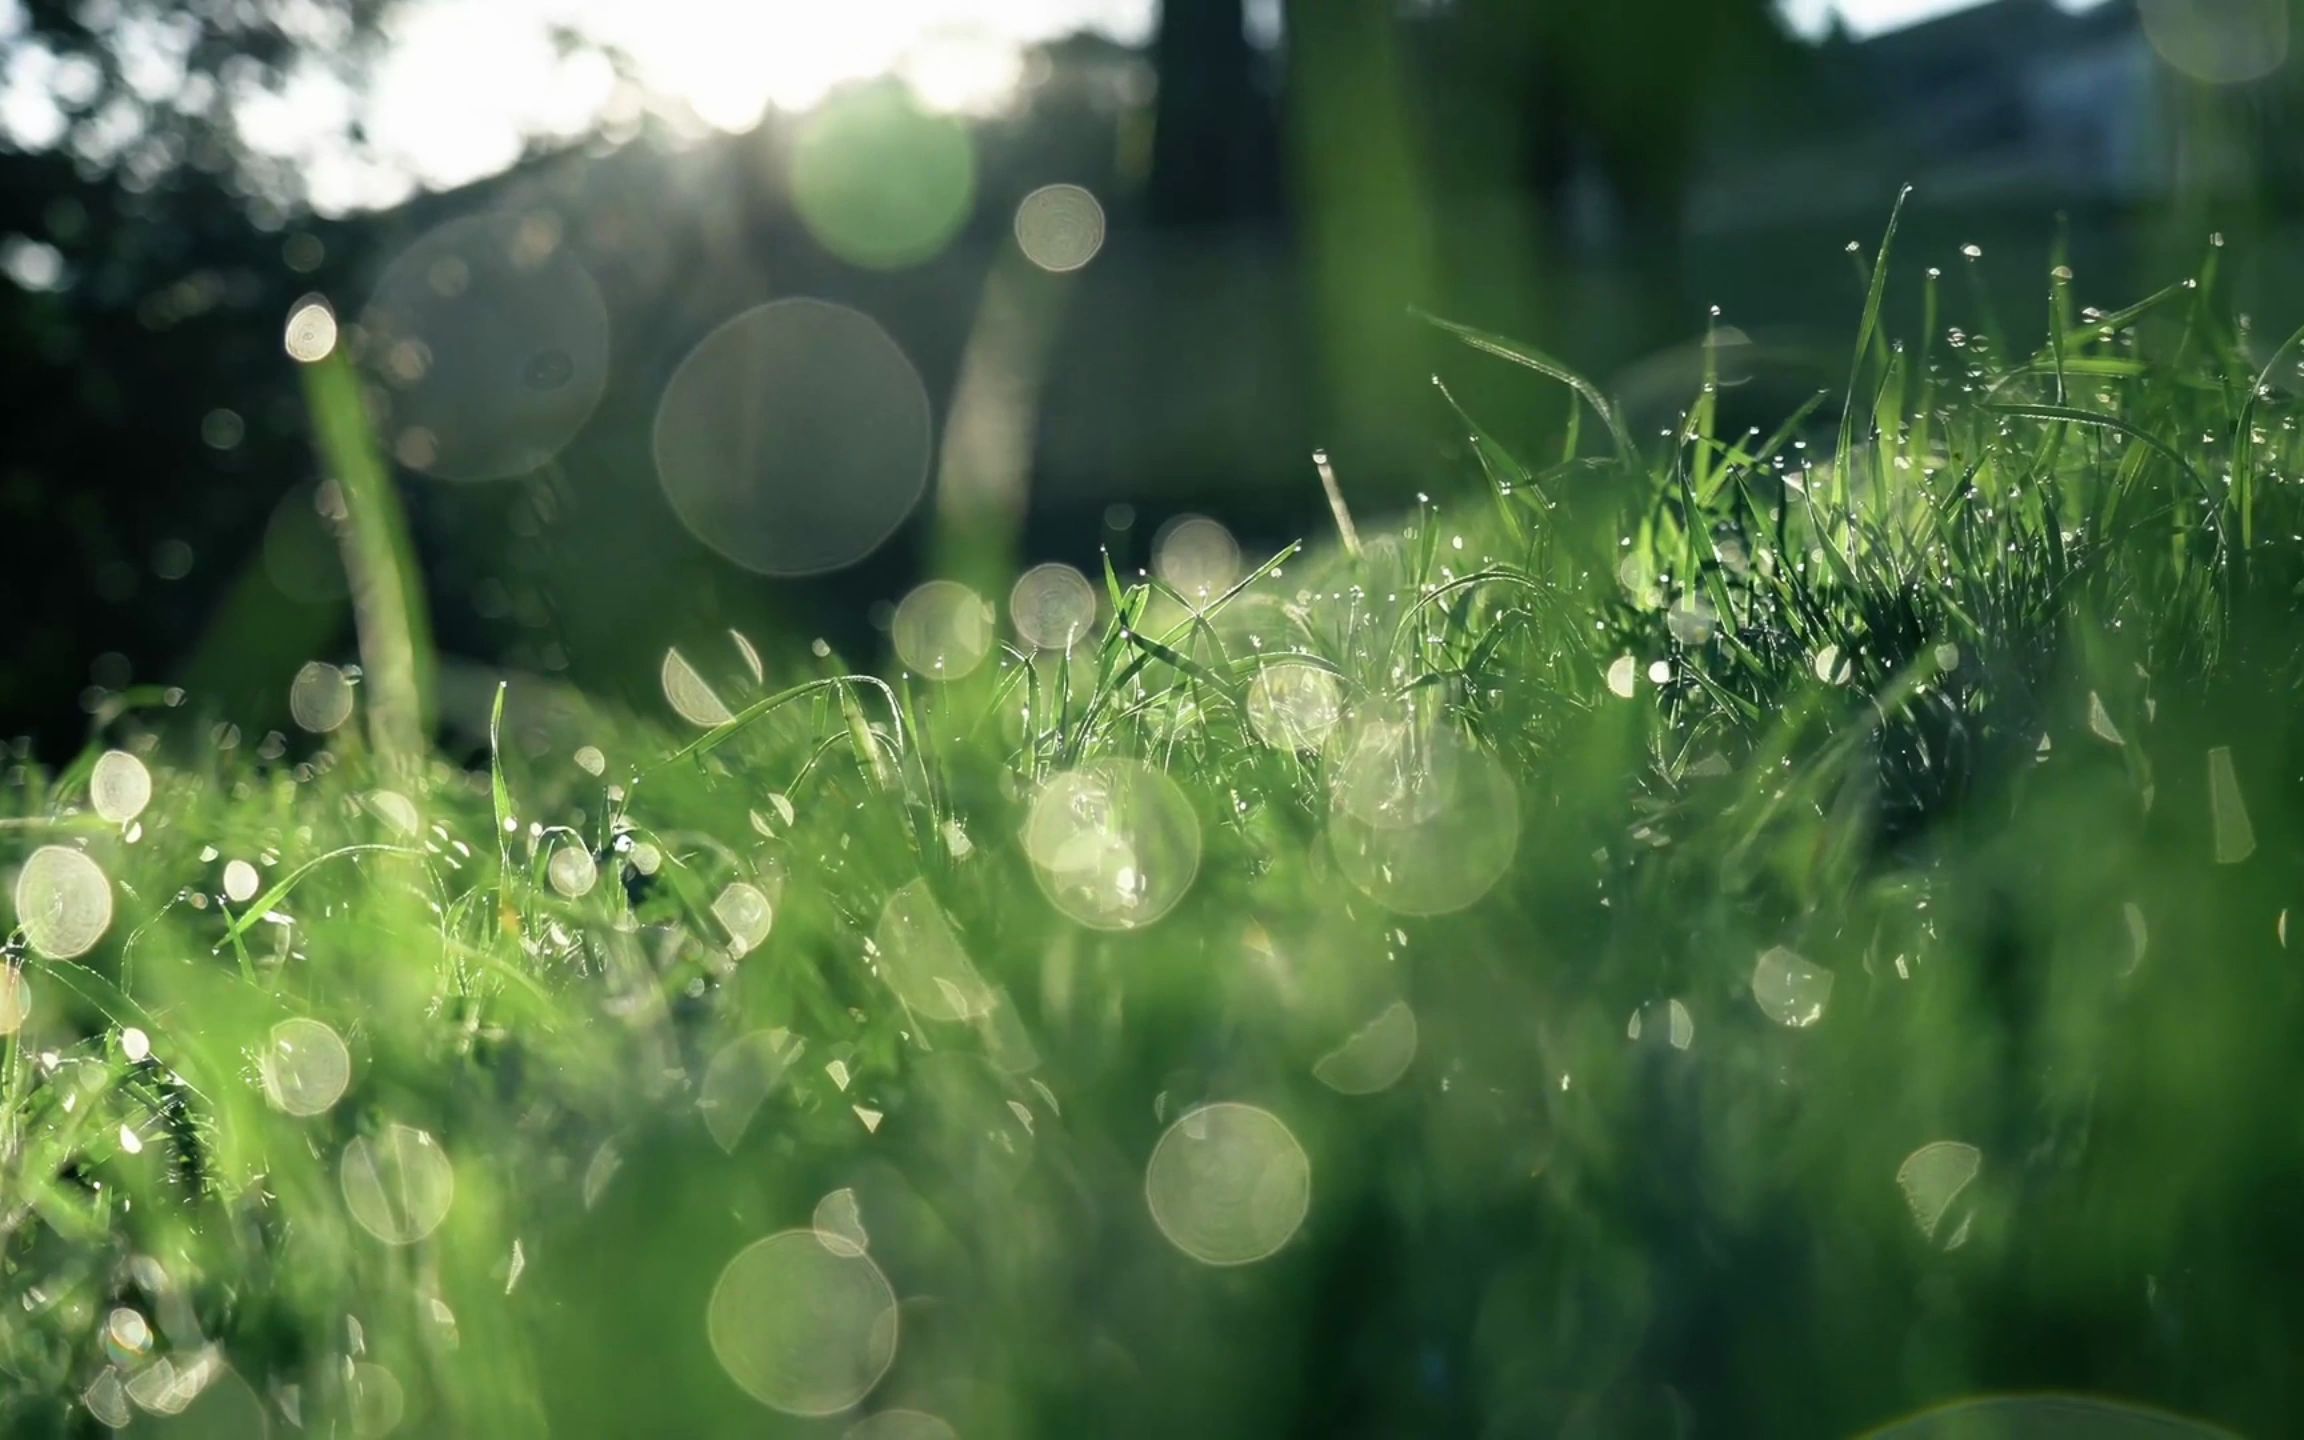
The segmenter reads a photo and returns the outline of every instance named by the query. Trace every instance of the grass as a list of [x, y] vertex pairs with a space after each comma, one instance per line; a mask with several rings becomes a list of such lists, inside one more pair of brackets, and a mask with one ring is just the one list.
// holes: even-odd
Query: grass
[[[1106, 569], [1101, 628], [1070, 655], [1004, 653], [943, 684], [771, 644], [765, 682], [702, 733], [540, 692], [499, 690], [484, 767], [406, 753], [418, 697], [366, 680], [362, 716], [318, 741], [263, 742], [164, 694], [111, 697], [83, 760], [50, 774], [18, 754], [0, 787], [0, 864], [63, 845], [100, 866], [114, 907], [100, 942], [71, 959], [7, 938], [31, 1002], [0, 1071], [0, 1429], [91, 1434], [101, 1416], [204, 1434], [839, 1434], [879, 1410], [939, 1415], [961, 1434], [1852, 1435], [1963, 1394], [2074, 1391], [2271, 1435], [2292, 1429], [2304, 1336], [2300, 984], [2286, 933], [2297, 887], [2300, 511], [2295, 359], [2224, 318], [2212, 270], [2107, 316], [2053, 282], [2043, 338], [1881, 334], [1884, 244], [1848, 385], [1768, 433], [1727, 429], [1709, 380], [1673, 433], [1635, 436], [1568, 367], [1511, 340], [1457, 327], [1467, 364], [1516, 363], [1572, 386], [1593, 413], [1554, 456], [1516, 455], [1463, 415], [1450, 491], [1351, 547], [1290, 548], [1212, 598]], [[146, 761], [152, 798], [125, 827], [89, 812], [96, 754], [115, 746]], [[746, 1247], [812, 1225], [810, 1271]], [[1212, 1102], [1252, 1104], [1280, 1125], [1215, 1131]], [[342, 1038], [350, 1083], [329, 1106], [329, 1049], [306, 1019]], [[228, 861], [254, 863], [262, 893], [228, 897]], [[405, 675], [414, 622], [382, 616]], [[898, 1415], [865, 1435], [943, 1434]]]

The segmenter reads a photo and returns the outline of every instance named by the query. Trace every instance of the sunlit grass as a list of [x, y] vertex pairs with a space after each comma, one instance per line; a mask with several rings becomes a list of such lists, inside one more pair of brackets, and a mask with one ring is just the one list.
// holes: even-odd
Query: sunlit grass
[[1671, 435], [1632, 436], [1596, 389], [1514, 340], [1461, 330], [1477, 351], [1568, 383], [1593, 415], [1558, 455], [1514, 454], [1465, 415], [1450, 489], [1392, 525], [1338, 515], [1352, 542], [1241, 557], [1211, 520], [1176, 527], [1149, 576], [1032, 570], [1010, 598], [939, 581], [895, 610], [897, 667], [740, 641], [742, 665], [667, 650], [656, 717], [507, 694], [480, 770], [403, 753], [420, 628], [365, 580], [397, 679], [317, 664], [296, 686], [297, 739], [247, 736], [188, 697], [115, 696], [84, 759], [55, 774], [15, 759], [0, 790], [12, 985], [0, 995], [0, 1227], [14, 1298], [0, 1310], [0, 1416], [11, 1434], [184, 1417], [280, 1434], [835, 1434], [879, 1411], [869, 1434], [1849, 1434], [1975, 1391], [2086, 1390], [2281, 1434], [2304, 1312], [2293, 1278], [2300, 997], [2284, 946], [2296, 879], [2299, 515], [2295, 356], [2238, 331], [2218, 309], [2212, 269], [2123, 312], [2048, 315], [2045, 335], [1879, 336], [1873, 287], [1849, 386], [1770, 433], [1724, 431], [1710, 381]]

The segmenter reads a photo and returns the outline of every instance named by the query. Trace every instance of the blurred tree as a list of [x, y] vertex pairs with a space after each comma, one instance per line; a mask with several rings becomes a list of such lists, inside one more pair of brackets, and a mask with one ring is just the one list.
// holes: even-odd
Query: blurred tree
[[1149, 210], [1155, 224], [1192, 224], [1231, 220], [1273, 207], [1277, 177], [1269, 161], [1272, 116], [1255, 79], [1256, 58], [1246, 33], [1244, 0], [1163, 0], [1152, 56], [1158, 77]]

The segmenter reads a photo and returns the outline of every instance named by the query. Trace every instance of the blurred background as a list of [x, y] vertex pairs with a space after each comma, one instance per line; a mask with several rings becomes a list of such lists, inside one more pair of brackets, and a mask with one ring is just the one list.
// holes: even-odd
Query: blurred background
[[1326, 449], [1354, 506], [1381, 515], [1462, 468], [1447, 393], [1506, 440], [1558, 446], [1567, 408], [1520, 373], [1436, 343], [1418, 307], [1529, 341], [1600, 380], [1641, 427], [1670, 424], [1717, 349], [1735, 424], [1771, 424], [1843, 374], [1866, 266], [1900, 184], [1917, 186], [1898, 246], [1892, 334], [1920, 323], [1923, 269], [1942, 270], [1943, 314], [1971, 344], [2032, 344], [2059, 255], [2087, 301], [2110, 309], [2197, 270], [2211, 240], [2255, 333], [2284, 334], [2304, 308], [2292, 0], [921, 0], [0, 0], [0, 625], [0, 730], [55, 756], [77, 749], [103, 693], [174, 685], [250, 724], [283, 717], [297, 666], [353, 647], [331, 480], [315, 456], [293, 349], [344, 345], [402, 493], [444, 663], [447, 718], [471, 722], [488, 666], [657, 710], [665, 646], [740, 627], [775, 659], [820, 638], [859, 658], [878, 655], [890, 603], [920, 578], [1052, 559], [1139, 567], [1179, 516], [1216, 515], [1248, 555], [1327, 525], [1311, 454]]

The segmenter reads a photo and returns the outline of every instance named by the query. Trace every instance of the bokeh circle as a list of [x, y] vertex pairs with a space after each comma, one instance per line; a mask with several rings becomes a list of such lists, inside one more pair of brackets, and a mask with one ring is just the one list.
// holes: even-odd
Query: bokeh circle
[[924, 493], [932, 448], [932, 417], [926, 388], [903, 350], [874, 320], [848, 307], [812, 299], [786, 299], [750, 309], [709, 333], [681, 363], [664, 392], [655, 419], [653, 449], [659, 480], [679, 520], [698, 539], [738, 565], [764, 575], [791, 577], [836, 570], [863, 558], [887, 540]]

